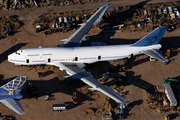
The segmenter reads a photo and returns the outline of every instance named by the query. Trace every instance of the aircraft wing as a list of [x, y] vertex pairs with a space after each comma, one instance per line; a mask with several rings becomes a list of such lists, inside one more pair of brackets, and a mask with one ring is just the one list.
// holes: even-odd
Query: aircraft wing
[[99, 8], [84, 24], [83, 22], [83, 25], [72, 35], [60, 46], [63, 47], [79, 47], [83, 39], [84, 40], [86, 36], [86, 35], [93, 25], [99, 22], [101, 18], [107, 9], [110, 5], [112, 3], [109, 3]]
[[55, 63], [57, 64], [53, 64], [56, 66], [60, 68], [60, 69], [73, 77], [74, 76], [80, 79], [85, 83], [91, 86], [93, 90], [95, 90], [100, 91], [114, 100], [119, 103], [126, 103], [128, 102], [112, 89], [109, 87], [105, 85], [103, 85], [97, 81], [94, 77], [89, 74], [84, 70], [79, 67], [75, 64], [71, 63]]
[[1, 104], [2, 103], [14, 111], [19, 114], [25, 114], [25, 113], [22, 108], [22, 107], [18, 101], [19, 100], [9, 99], [3, 99], [5, 100], [0, 100]]

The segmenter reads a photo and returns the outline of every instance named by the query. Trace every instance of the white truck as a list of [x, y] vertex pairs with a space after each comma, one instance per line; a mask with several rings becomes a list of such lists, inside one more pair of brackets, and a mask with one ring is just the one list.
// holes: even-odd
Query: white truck
[[57, 112], [67, 110], [65, 104], [53, 104], [53, 111], [59, 111]]
[[169, 13], [170, 13], [174, 12], [172, 11], [172, 7], [169, 6], [168, 9]]

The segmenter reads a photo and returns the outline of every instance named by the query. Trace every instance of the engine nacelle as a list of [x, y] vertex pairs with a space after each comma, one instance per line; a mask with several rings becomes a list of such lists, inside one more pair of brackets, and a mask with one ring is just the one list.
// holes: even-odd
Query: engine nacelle
[[67, 39], [61, 39], [63, 40], [58, 40], [63, 42], [66, 41], [67, 41]]
[[82, 39], [83, 41], [88, 40], [89, 40], [89, 37], [85, 35]]
[[88, 90], [93, 91], [98, 91], [98, 89], [94, 88], [88, 88]]

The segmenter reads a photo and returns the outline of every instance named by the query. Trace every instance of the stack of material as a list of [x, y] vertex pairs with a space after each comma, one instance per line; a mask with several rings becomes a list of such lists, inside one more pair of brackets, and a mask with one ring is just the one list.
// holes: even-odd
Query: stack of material
[[162, 92], [162, 94], [165, 90], [164, 86], [162, 85], [157, 85], [156, 87], [158, 92]]

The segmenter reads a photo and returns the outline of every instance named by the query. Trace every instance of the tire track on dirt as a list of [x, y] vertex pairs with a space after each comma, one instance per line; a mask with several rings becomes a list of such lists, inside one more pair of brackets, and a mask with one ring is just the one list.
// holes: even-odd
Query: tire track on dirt
[[147, 102], [146, 101], [146, 94], [144, 90], [143, 98], [142, 98], [144, 102], [142, 104], [141, 109], [142, 113], [140, 114], [147, 114], [142, 116], [146, 118], [142, 118], [144, 119], [147, 119], [148, 117], [148, 120], [159, 120], [162, 118], [158, 115], [156, 114], [158, 114], [155, 110], [151, 110], [148, 106]]

